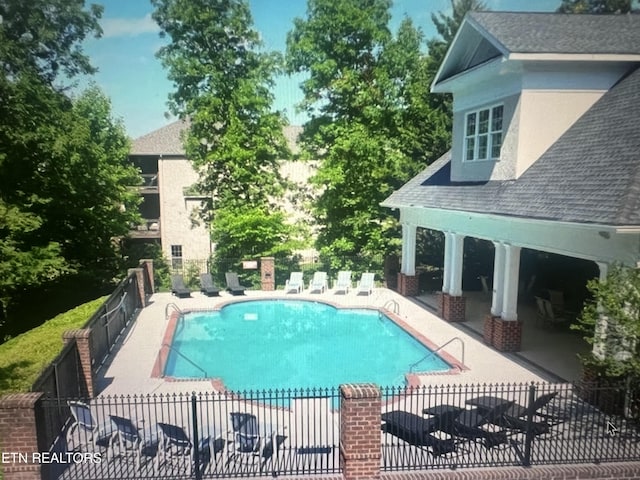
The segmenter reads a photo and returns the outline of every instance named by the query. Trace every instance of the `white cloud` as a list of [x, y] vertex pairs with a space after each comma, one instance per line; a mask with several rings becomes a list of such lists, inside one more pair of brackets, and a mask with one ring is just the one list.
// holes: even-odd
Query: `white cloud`
[[152, 18], [150, 13], [141, 18], [106, 18], [101, 21], [101, 26], [103, 30], [103, 38], [124, 37], [132, 37], [148, 33], [156, 33], [160, 31], [159, 26]]

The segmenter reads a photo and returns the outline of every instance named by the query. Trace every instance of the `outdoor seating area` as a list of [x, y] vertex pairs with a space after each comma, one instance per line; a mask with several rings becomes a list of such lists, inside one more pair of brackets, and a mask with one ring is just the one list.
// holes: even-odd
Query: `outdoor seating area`
[[[352, 275], [352, 271], [339, 271], [333, 283], [333, 294], [340, 294], [347, 295], [353, 288]], [[308, 289], [308, 293], [324, 293], [329, 291], [329, 281], [327, 272], [321, 271], [316, 271], [309, 282]], [[291, 272], [290, 277], [286, 281], [284, 289], [285, 293], [302, 293], [305, 289], [303, 272]], [[375, 287], [375, 273], [365, 272], [357, 283], [356, 290], [357, 295], [362, 294], [371, 295]]]

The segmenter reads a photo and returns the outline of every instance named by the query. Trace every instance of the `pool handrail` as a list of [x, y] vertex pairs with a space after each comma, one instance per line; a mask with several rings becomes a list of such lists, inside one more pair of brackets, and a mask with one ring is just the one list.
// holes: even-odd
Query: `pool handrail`
[[413, 373], [413, 370], [415, 367], [426, 359], [436, 354], [446, 346], [457, 339], [461, 345], [461, 364], [464, 365], [465, 353], [465, 346], [464, 342], [461, 338], [456, 336], [452, 338], [434, 350], [429, 352], [423, 357], [419, 360], [411, 365], [410, 365], [409, 369], [409, 373]]
[[171, 302], [172, 303], [168, 303], [165, 307], [165, 319], [166, 321], [169, 317], [169, 308], [172, 307], [180, 316], [184, 315], [184, 313], [175, 303]]
[[173, 351], [204, 374], [203, 378], [207, 378], [209, 377], [207, 372], [201, 367], [185, 355], [171, 345], [167, 343], [165, 343], [161, 346], [168, 348]]

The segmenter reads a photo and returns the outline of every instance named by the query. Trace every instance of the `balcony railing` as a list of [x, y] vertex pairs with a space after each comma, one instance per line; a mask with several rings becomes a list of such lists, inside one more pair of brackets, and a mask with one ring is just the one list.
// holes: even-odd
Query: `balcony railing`
[[143, 223], [138, 225], [134, 225], [130, 231], [130, 237], [135, 238], [160, 238], [161, 231], [160, 226], [160, 219], [143, 219]]

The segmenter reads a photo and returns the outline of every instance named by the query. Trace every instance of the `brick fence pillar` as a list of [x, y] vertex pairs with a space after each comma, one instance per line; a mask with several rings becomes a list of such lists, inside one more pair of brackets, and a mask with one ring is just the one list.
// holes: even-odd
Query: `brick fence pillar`
[[521, 347], [522, 333], [522, 329], [523, 325], [522, 321], [506, 320], [499, 317], [495, 317], [493, 325], [493, 339], [492, 344], [497, 350], [505, 352], [515, 352], [520, 351]]
[[376, 479], [380, 478], [381, 452], [380, 430], [381, 414], [381, 394], [378, 386], [371, 384], [346, 384], [340, 386], [341, 395], [340, 436], [340, 462], [345, 480], [353, 480]]
[[147, 306], [147, 302], [146, 298], [144, 282], [144, 272], [142, 268], [132, 268], [127, 270], [128, 276], [135, 275], [137, 284], [138, 298], [138, 305], [143, 308]]
[[[46, 450], [43, 445], [39, 445], [38, 438], [43, 439], [42, 430], [44, 426], [44, 412], [40, 401], [43, 394], [38, 392], [10, 394], [0, 398], [0, 467], [3, 473], [4, 480], [38, 480], [42, 478], [41, 467], [40, 463], [33, 463], [35, 454]], [[38, 426], [40, 426], [40, 437], [38, 433]]]
[[145, 285], [148, 284], [151, 290], [144, 292], [148, 295], [152, 295], [155, 291], [154, 268], [152, 259], [141, 259], [139, 263], [140, 268], [144, 269], [145, 278], [146, 276], [146, 281]]
[[261, 289], [264, 291], [275, 291], [275, 261], [273, 257], [265, 257], [261, 259]]
[[403, 273], [398, 273], [398, 293], [406, 297], [411, 296], [417, 296], [419, 292], [419, 277], [416, 275], [411, 276]]
[[82, 395], [92, 399], [95, 395], [95, 385], [92, 365], [91, 344], [90, 346], [91, 336], [91, 329], [75, 329], [73, 330], [68, 330], [63, 333], [63, 341], [66, 346], [70, 341], [75, 340], [76, 348], [78, 352], [82, 374], [80, 388]]
[[466, 300], [464, 296], [456, 296], [447, 294], [443, 294], [442, 297], [443, 308], [442, 317], [445, 321], [452, 322], [460, 322], [465, 321], [466, 315]]

